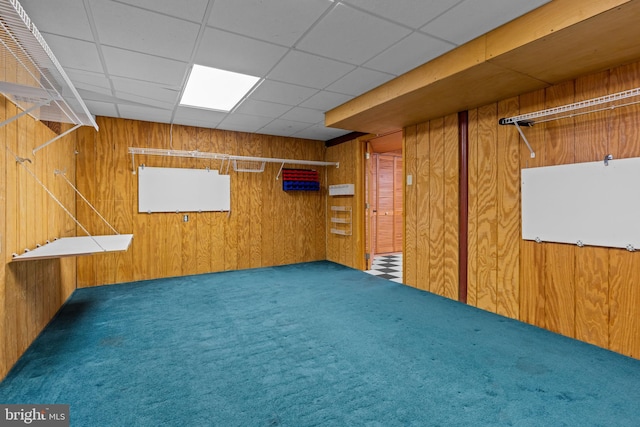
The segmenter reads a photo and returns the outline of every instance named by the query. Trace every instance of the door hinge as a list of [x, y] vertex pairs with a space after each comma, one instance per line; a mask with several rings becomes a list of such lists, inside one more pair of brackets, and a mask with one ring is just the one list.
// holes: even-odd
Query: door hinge
[[365, 159], [368, 159], [366, 160], [370, 159], [370, 154], [369, 152], [365, 152]]
[[370, 209], [370, 204], [369, 203], [365, 203], [365, 209]]
[[370, 259], [370, 255], [369, 253], [365, 253], [365, 260], [369, 260]]

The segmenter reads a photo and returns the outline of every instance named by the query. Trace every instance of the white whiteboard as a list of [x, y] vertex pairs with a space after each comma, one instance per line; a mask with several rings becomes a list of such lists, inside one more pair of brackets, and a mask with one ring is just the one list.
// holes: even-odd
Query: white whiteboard
[[640, 158], [609, 160], [607, 167], [603, 161], [524, 169], [521, 172], [522, 196], [522, 239], [621, 248], [640, 249]]
[[217, 170], [169, 168], [160, 168], [139, 166], [138, 171], [138, 188], [139, 212], [189, 212], [230, 211], [230, 175], [220, 175]]

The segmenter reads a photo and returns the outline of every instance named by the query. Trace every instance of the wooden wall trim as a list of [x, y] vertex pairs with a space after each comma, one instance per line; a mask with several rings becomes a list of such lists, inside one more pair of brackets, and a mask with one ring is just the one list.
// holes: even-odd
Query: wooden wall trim
[[469, 218], [468, 203], [468, 150], [468, 111], [463, 111], [458, 113], [459, 147], [459, 183], [460, 187], [459, 192], [459, 291], [458, 298], [460, 302], [467, 303], [467, 294], [468, 234], [468, 222]]

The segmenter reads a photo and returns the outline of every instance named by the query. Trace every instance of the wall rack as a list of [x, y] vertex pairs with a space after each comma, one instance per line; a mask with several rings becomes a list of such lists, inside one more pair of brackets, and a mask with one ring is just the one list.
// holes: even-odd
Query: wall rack
[[330, 233], [334, 234], [348, 236], [352, 235], [352, 206], [331, 206], [332, 216], [330, 220], [335, 226], [330, 229]]
[[[10, 60], [4, 62], [4, 81], [0, 82], [0, 92], [23, 111], [19, 114], [0, 123], [0, 128], [27, 113], [36, 119], [41, 120], [91, 126], [98, 130], [96, 122], [60, 64], [38, 30], [17, 0], [0, 0], [0, 53], [8, 53], [7, 59], [13, 58], [18, 66], [18, 72], [13, 68], [9, 69]], [[37, 148], [34, 152], [48, 144], [53, 140]]]
[[[136, 173], [135, 155], [149, 155], [188, 158], [221, 160], [220, 173], [226, 168], [226, 173], [228, 174], [230, 165], [233, 164], [235, 172], [262, 172], [264, 169], [264, 163], [280, 163], [281, 167], [276, 178], [277, 181], [285, 165], [303, 165], [326, 166], [332, 166], [339, 167], [339, 162], [332, 162], [305, 160], [257, 157], [223, 154], [197, 151], [171, 150], [152, 148], [141, 148], [129, 147], [128, 151], [131, 155], [132, 163], [132, 174]], [[258, 167], [254, 168], [247, 166], [249, 162], [254, 162]], [[239, 161], [242, 161], [244, 167], [238, 168]]]
[[535, 153], [521, 128], [522, 126], [526, 126], [530, 127], [537, 123], [540, 123], [574, 117], [586, 114], [623, 107], [640, 103], [640, 99], [636, 99], [628, 102], [616, 103], [623, 100], [640, 97], [640, 88], [633, 89], [561, 106], [511, 117], [499, 119], [499, 125], [514, 125], [531, 153], [531, 158], [535, 158]]
[[120, 251], [127, 251], [133, 239], [133, 234], [119, 234], [66, 177], [64, 171], [55, 170], [54, 175], [62, 177], [85, 202], [115, 234], [98, 236], [91, 235], [88, 231], [37, 176], [33, 171], [26, 166], [25, 162], [31, 163], [31, 159], [20, 158], [7, 147], [7, 151], [16, 158], [16, 163], [25, 169], [51, 198], [71, 217], [76, 224], [88, 236], [65, 237], [48, 241], [43, 245], [37, 245], [34, 250], [25, 249], [23, 254], [12, 253], [12, 261], [24, 261], [46, 259]]

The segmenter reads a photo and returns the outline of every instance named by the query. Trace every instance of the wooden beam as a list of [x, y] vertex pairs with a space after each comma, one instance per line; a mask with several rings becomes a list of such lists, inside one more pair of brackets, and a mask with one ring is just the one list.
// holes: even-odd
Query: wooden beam
[[325, 141], [325, 147], [330, 147], [344, 143], [365, 135], [367, 135], [367, 133], [359, 132], [350, 132], [350, 133]]

